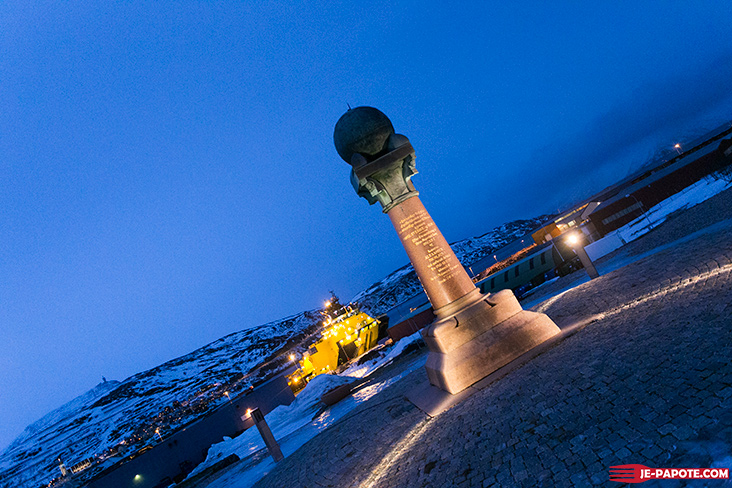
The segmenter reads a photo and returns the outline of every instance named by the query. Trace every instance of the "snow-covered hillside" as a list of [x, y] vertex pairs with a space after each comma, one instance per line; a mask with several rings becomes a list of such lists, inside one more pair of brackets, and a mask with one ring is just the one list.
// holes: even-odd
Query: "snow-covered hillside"
[[[317, 311], [310, 311], [226, 336], [191, 353], [119, 382], [111, 381], [101, 384], [47, 415], [27, 428], [0, 456], [0, 488], [38, 487], [60, 474], [57, 461], [59, 457], [67, 467], [94, 456], [101, 460], [120, 454], [134, 452], [153, 440], [157, 427], [166, 435], [201, 416], [227, 400], [223, 394], [226, 390], [233, 395], [284, 369], [287, 365], [286, 353], [315, 333], [321, 317]], [[100, 470], [103, 462], [88, 473]]]
[[[121, 381], [104, 382], [29, 426], [0, 456], [0, 488], [38, 487], [59, 475], [57, 459], [61, 459], [67, 467], [94, 456], [100, 462], [83, 473], [88, 477], [114, 461], [114, 456], [136, 451], [152, 442], [157, 428], [165, 435], [202, 416], [226, 400], [225, 391], [233, 395], [284, 370], [288, 364], [287, 356], [293, 351], [302, 352], [312, 343], [321, 319], [319, 310], [302, 313], [226, 336], [191, 353]], [[422, 290], [410, 264], [401, 268], [354, 297], [371, 315], [378, 315]], [[500, 226], [479, 237], [456, 242], [452, 246], [462, 263], [470, 264], [536, 227], [543, 218], [513, 222]]]

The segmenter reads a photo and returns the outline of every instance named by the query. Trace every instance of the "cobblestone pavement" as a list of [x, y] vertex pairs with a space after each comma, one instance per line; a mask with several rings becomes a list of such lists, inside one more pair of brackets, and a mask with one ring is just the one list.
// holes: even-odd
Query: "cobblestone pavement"
[[[403, 393], [423, 379], [424, 371], [417, 371], [361, 406], [354, 414], [324, 431], [278, 465], [256, 487], [508, 487], [623, 486], [608, 480], [608, 466], [620, 464], [642, 464], [652, 467], [732, 467], [732, 226], [719, 226], [573, 289], [539, 306], [561, 326], [579, 320], [593, 320], [588, 326], [439, 416], [430, 418], [406, 400]], [[681, 237], [674, 219], [624, 250], [635, 254]], [[646, 482], [643, 486], [687, 486], [680, 481]], [[727, 481], [708, 481], [697, 486], [731, 486]]]

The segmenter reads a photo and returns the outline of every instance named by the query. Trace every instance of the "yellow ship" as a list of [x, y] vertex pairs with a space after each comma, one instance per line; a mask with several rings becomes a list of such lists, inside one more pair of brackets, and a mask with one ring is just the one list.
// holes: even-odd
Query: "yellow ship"
[[301, 390], [314, 376], [335, 370], [341, 365], [361, 355], [378, 344], [379, 321], [362, 312], [356, 307], [350, 305], [344, 306], [340, 304], [337, 297], [333, 295], [330, 300], [325, 303], [323, 330], [320, 340], [311, 346], [304, 354], [298, 365], [298, 369], [288, 377], [288, 383], [294, 392]]

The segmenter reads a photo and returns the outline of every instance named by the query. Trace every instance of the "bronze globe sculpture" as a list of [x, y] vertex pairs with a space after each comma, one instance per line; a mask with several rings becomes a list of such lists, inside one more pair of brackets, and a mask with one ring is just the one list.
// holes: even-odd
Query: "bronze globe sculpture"
[[354, 153], [362, 154], [367, 160], [372, 159], [386, 151], [389, 137], [394, 133], [394, 128], [388, 117], [376, 108], [364, 106], [350, 109], [340, 118], [336, 124], [333, 137], [337, 152], [343, 160], [350, 164]]

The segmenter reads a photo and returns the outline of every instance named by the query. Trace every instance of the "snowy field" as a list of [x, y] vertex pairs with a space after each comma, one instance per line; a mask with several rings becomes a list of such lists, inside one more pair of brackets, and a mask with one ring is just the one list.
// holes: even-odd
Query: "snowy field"
[[[424, 365], [426, 359], [423, 355], [414, 360], [398, 375], [373, 382], [368, 381], [349, 396], [327, 409], [320, 401], [321, 394], [337, 386], [362, 381], [401, 355], [407, 346], [422, 338], [418, 332], [401, 340], [372, 359], [359, 365], [354, 364], [339, 375], [324, 374], [316, 377], [301, 391], [291, 405], [278, 407], [265, 417], [286, 458], [320, 432], [347, 416], [356, 407]], [[267, 452], [257, 428], [250, 428], [234, 439], [227, 438], [211, 447], [206, 460], [189, 475], [189, 478], [232, 454], [236, 454], [241, 460], [224, 474], [205, 486], [209, 488], [248, 488], [268, 473], [274, 466], [274, 462]]]

